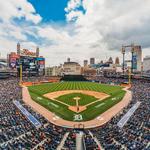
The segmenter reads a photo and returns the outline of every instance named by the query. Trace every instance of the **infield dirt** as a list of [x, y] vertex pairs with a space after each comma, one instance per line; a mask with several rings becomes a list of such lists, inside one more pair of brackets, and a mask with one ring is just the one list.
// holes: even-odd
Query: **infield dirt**
[[108, 97], [109, 97], [109, 95], [101, 92], [98, 92], [86, 90], [65, 90], [63, 91], [58, 91], [45, 94], [43, 96], [50, 99], [54, 99], [60, 96], [73, 93], [81, 93], [86, 95], [93, 96], [98, 99], [104, 99]]

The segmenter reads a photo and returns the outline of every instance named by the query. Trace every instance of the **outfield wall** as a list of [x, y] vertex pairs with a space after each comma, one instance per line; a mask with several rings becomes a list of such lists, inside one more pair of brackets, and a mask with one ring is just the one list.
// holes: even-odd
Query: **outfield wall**
[[32, 82], [22, 82], [22, 85], [25, 86], [29, 86], [38, 85], [46, 83], [55, 83], [61, 81], [58, 79], [53, 79], [44, 81]]

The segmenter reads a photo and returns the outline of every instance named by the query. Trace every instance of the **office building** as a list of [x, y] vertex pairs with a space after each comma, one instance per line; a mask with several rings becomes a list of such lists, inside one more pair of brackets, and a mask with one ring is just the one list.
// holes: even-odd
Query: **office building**
[[96, 64], [95, 63], [95, 58], [90, 58], [90, 65]]
[[81, 75], [81, 67], [79, 63], [70, 61], [70, 59], [66, 62], [64, 62], [63, 67], [63, 75]]
[[146, 56], [143, 60], [143, 71], [145, 71], [145, 72], [150, 70], [150, 56]]
[[84, 60], [84, 67], [87, 67], [88, 65], [88, 60]]

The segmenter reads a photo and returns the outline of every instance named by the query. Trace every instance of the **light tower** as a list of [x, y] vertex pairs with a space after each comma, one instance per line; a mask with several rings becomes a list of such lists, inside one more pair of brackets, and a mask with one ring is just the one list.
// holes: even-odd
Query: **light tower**
[[124, 74], [125, 66], [124, 61], [125, 63], [125, 49], [122, 45], [122, 49], [123, 59], [123, 76]]
[[132, 68], [128, 67], [128, 84], [131, 85], [131, 69]]
[[133, 68], [134, 70], [133, 64], [133, 60], [134, 48], [134, 44], [131, 44], [131, 52], [132, 56], [130, 57], [132, 57], [131, 64], [131, 73], [133, 73]]
[[88, 60], [84, 60], [84, 67], [87, 67], [88, 65]]

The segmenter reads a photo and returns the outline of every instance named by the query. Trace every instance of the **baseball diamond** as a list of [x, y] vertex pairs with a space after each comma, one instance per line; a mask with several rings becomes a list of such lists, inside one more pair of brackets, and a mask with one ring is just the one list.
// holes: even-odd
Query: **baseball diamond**
[[[125, 91], [122, 86], [115, 86], [90, 82], [61, 82], [57, 83], [45, 83], [45, 84], [29, 86], [28, 89], [32, 99], [37, 103], [44, 107], [51, 112], [55, 113], [55, 115], [65, 120], [70, 121], [78, 122], [89, 121], [96, 118], [97, 117], [115, 105], [122, 100], [126, 92]], [[78, 115], [82, 116], [79, 120], [75, 117]]]

